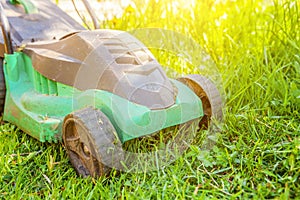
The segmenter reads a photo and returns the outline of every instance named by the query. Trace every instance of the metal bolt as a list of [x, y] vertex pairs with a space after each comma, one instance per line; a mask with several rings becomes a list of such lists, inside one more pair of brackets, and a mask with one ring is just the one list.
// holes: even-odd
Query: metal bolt
[[83, 150], [85, 154], [90, 155], [90, 151], [86, 145], [84, 145]]

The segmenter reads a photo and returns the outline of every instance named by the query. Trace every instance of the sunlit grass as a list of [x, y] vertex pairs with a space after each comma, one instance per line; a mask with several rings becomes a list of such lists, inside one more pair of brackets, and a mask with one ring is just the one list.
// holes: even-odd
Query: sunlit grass
[[[54, 199], [86, 198], [121, 199], [184, 199], [219, 198], [245, 199], [249, 198], [262, 199], [295, 199], [299, 198], [300, 149], [300, 5], [298, 0], [278, 1], [255, 0], [249, 1], [245, 0], [237, 1], [226, 0], [176, 1], [167, 0], [161, 1], [149, 0], [145, 2], [136, 0], [132, 5], [127, 7], [121, 17], [102, 22], [102, 27], [129, 31], [133, 33], [139, 28], [156, 28], [172, 30], [194, 40], [206, 54], [193, 54], [193, 49], [186, 45], [181, 46], [176, 42], [178, 49], [184, 49], [181, 55], [174, 49], [165, 49], [149, 45], [152, 52], [167, 70], [168, 74], [174, 77], [189, 73], [205, 73], [193, 64], [197, 57], [201, 60], [208, 54], [211, 60], [208, 64], [216, 67], [225, 92], [226, 108], [226, 117], [221, 136], [211, 151], [202, 151], [201, 140], [195, 141], [184, 155], [170, 165], [149, 173], [129, 173], [112, 171], [110, 177], [97, 180], [77, 178], [61, 145], [42, 144], [26, 135], [12, 125], [6, 123], [0, 127], [0, 198], [13, 199], [43, 198]], [[138, 36], [145, 44], [154, 38]], [[165, 139], [158, 135], [158, 146]], [[165, 43], [169, 42], [167, 37], [161, 40]], [[141, 146], [141, 151], [146, 151], [145, 146]], [[134, 144], [138, 148], [143, 142]], [[148, 144], [150, 149], [155, 147]]]

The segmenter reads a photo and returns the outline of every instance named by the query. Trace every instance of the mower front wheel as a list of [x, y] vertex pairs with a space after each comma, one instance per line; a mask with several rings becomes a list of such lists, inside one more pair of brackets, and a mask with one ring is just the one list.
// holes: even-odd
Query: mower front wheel
[[208, 129], [209, 126], [212, 119], [213, 118], [218, 121], [222, 121], [223, 117], [222, 106], [222, 99], [219, 91], [212, 81], [205, 77], [201, 75], [195, 74], [191, 74], [193, 75], [189, 75], [176, 79], [178, 80], [186, 85], [191, 89], [192, 89], [197, 96], [201, 99], [204, 113], [204, 115], [201, 120], [199, 124], [199, 128], [204, 129]]
[[71, 162], [78, 175], [85, 177], [89, 176], [96, 177], [107, 175], [111, 170], [111, 168], [119, 168], [121, 160], [123, 159], [122, 146], [120, 141], [113, 126], [109, 120], [101, 111], [91, 108], [87, 108], [70, 114], [65, 117], [63, 125], [63, 141]]

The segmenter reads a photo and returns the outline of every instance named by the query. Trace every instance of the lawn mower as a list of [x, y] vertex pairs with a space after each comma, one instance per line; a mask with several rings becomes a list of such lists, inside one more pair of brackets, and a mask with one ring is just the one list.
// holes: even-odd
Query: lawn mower
[[122, 144], [130, 140], [150, 135], [166, 128], [187, 123], [193, 120], [199, 120], [199, 127], [208, 126], [211, 118], [222, 119], [222, 103], [219, 91], [210, 80], [201, 75], [189, 75], [176, 79], [169, 79], [161, 66], [149, 50], [138, 39], [126, 32], [114, 30], [87, 30], [50, 1], [24, 0], [0, 0], [0, 5], [2, 36], [0, 40], [0, 54], [1, 58], [0, 75], [0, 110], [3, 114], [3, 120], [16, 125], [23, 131], [42, 142], [62, 142], [73, 166], [79, 175], [97, 177], [105, 175], [113, 168], [122, 169], [122, 162], [125, 158]]

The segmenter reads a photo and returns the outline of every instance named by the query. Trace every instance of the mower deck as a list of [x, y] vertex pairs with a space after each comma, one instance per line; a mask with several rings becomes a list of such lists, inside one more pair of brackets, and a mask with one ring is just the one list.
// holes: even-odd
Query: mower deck
[[[110, 119], [116, 130], [121, 141], [124, 142], [139, 137], [151, 134], [168, 127], [183, 123], [203, 116], [202, 105], [200, 100], [195, 93], [182, 83], [172, 79], [173, 84], [178, 88], [176, 103], [172, 106], [168, 108], [159, 110], [152, 110], [145, 106], [134, 103], [110, 92], [96, 89], [81, 91], [66, 85], [48, 80], [33, 69], [30, 58], [25, 53], [15, 53], [11, 55], [7, 55], [5, 59], [6, 63], [4, 69], [6, 79], [7, 91], [4, 115], [4, 120], [8, 121], [15, 124], [30, 135], [42, 141], [55, 142], [60, 141], [62, 137], [61, 129], [63, 120], [66, 115], [76, 110], [80, 110], [86, 107], [93, 107], [99, 109]], [[45, 80], [43, 85], [40, 85], [40, 89], [44, 94], [39, 93], [35, 90], [34, 81], [37, 78]]]

